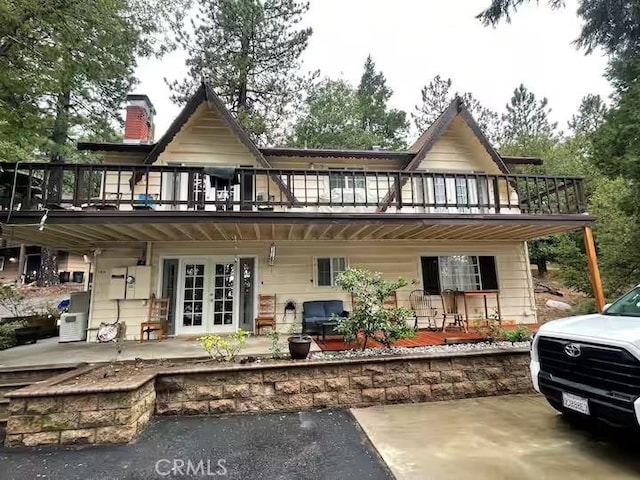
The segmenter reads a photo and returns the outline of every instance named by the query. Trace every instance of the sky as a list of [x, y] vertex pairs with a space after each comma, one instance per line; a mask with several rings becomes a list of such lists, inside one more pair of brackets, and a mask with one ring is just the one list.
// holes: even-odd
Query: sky
[[[566, 10], [551, 11], [544, 1], [521, 7], [514, 16], [511, 24], [502, 23], [496, 28], [484, 27], [475, 17], [491, 0], [313, 0], [304, 21], [315, 30], [303, 57], [304, 69], [319, 70], [323, 76], [345, 79], [358, 84], [367, 55], [371, 54], [378, 69], [383, 71], [389, 87], [394, 90], [391, 106], [411, 112], [420, 99], [420, 89], [436, 75], [452, 78], [454, 90], [461, 92], [470, 91], [487, 107], [502, 113], [515, 87], [522, 83], [539, 97], [547, 97], [552, 110], [552, 120], [559, 122], [559, 128], [566, 130], [566, 123], [576, 111], [582, 97], [589, 93], [609, 97], [611, 89], [603, 74], [606, 67], [606, 58], [598, 53], [587, 56], [571, 43], [580, 35], [581, 21], [576, 15], [577, 0], [568, 0]], [[170, 91], [164, 80], [182, 78], [186, 73], [183, 52], [175, 52], [163, 59], [144, 60], [139, 63], [136, 74], [140, 82], [134, 92], [147, 94], [156, 108], [156, 139], [163, 133], [181, 109], [169, 99]]]

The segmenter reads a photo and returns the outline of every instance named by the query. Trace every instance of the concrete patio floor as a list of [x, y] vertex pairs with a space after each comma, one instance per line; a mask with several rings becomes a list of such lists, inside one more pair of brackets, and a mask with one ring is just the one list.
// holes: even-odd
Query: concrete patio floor
[[[48, 339], [40, 340], [35, 344], [18, 346], [0, 352], [0, 368], [5, 367], [48, 365], [63, 364], [84, 362], [89, 363], [109, 362], [115, 359], [116, 347], [114, 343], [99, 344], [82, 342], [64, 343], [58, 343], [58, 337]], [[151, 341], [140, 343], [136, 341], [125, 341], [123, 351], [118, 357], [118, 360], [133, 360], [138, 357], [146, 360], [161, 359], [170, 359], [206, 357], [206, 353], [194, 338], [178, 338], [169, 339], [161, 342]], [[270, 355], [271, 340], [265, 336], [252, 336], [247, 341], [239, 356], [256, 355]], [[286, 336], [281, 337], [282, 352], [288, 352]], [[312, 340], [311, 351], [320, 351], [316, 343]]]
[[541, 395], [514, 395], [508, 396], [413, 404], [383, 406], [351, 410], [355, 417], [397, 480], [479, 480], [614, 479], [619, 480], [640, 478], [640, 459], [638, 452], [636, 432], [622, 432], [599, 425], [593, 426], [570, 421], [549, 406]]

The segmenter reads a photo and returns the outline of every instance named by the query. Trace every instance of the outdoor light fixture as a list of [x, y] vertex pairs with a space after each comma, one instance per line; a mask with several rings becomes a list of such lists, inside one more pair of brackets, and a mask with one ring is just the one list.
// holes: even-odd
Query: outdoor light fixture
[[268, 262], [269, 266], [273, 266], [275, 264], [276, 254], [276, 248], [275, 243], [271, 243], [269, 251], [269, 255]]
[[39, 231], [43, 231], [44, 229], [45, 224], [48, 217], [48, 210], [45, 210], [45, 212], [42, 217], [39, 224]]

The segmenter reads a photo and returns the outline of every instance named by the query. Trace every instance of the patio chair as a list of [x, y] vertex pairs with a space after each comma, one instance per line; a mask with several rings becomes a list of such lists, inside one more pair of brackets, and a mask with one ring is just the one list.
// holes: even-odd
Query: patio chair
[[430, 294], [421, 290], [415, 290], [410, 293], [409, 298], [410, 306], [414, 313], [415, 322], [413, 327], [416, 331], [419, 329], [420, 319], [426, 319], [428, 330], [437, 331], [436, 316], [437, 318], [437, 309], [433, 306]]
[[467, 326], [463, 315], [458, 312], [458, 292], [449, 289], [441, 292], [442, 305], [444, 310], [443, 315], [442, 332], [446, 331], [447, 326], [457, 329], [461, 331], [468, 332]]
[[255, 319], [255, 331], [256, 335], [260, 334], [262, 328], [267, 327], [275, 330], [276, 316], [276, 295], [262, 295], [258, 295], [258, 314]]
[[144, 334], [147, 333], [147, 341], [149, 341], [151, 332], [158, 332], [158, 342], [167, 337], [170, 299], [166, 298], [158, 298], [152, 297], [149, 301], [147, 320], [140, 325], [140, 342], [144, 341]]

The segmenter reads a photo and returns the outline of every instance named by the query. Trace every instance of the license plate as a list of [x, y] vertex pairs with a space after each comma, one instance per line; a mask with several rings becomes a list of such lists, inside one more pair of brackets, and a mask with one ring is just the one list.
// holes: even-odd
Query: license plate
[[586, 415], [590, 414], [588, 399], [570, 393], [562, 392], [562, 403], [564, 407], [581, 413]]

